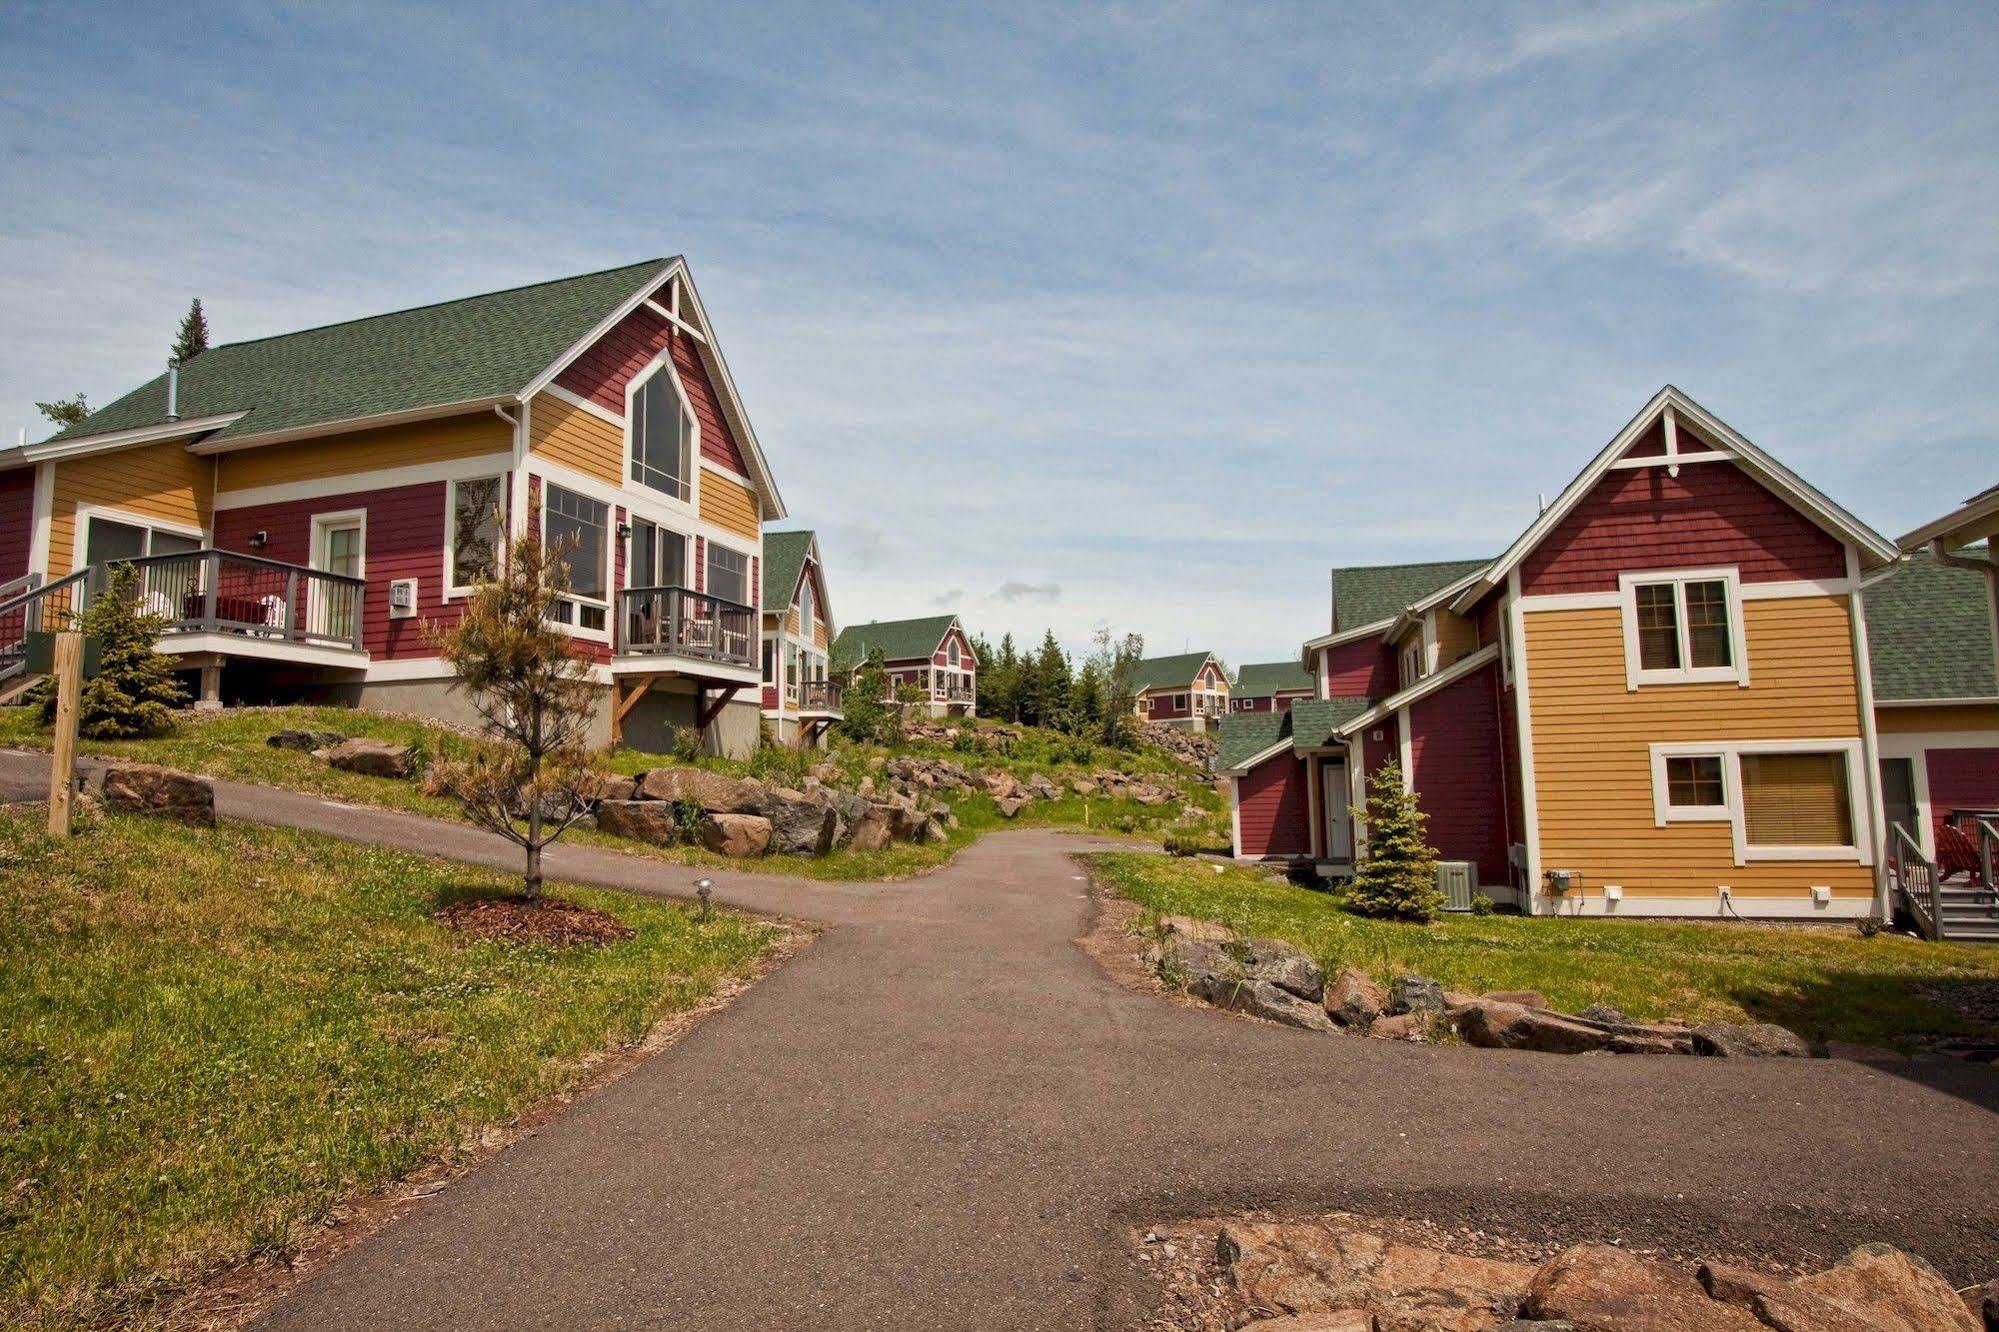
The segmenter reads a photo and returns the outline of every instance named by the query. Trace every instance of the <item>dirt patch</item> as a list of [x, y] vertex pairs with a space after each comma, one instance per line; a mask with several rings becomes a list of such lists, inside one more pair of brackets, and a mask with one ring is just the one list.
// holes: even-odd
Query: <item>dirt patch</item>
[[430, 918], [448, 930], [479, 939], [562, 947], [607, 945], [632, 937], [636, 931], [602, 910], [560, 899], [545, 897], [535, 901], [518, 898], [474, 898], [455, 902], [432, 913]]
[[646, 1060], [678, 1042], [697, 1022], [721, 1009], [803, 949], [815, 936], [811, 928], [773, 920], [784, 932], [751, 972], [723, 984], [702, 1004], [659, 1021], [636, 1043], [586, 1054], [576, 1061], [578, 1080], [568, 1088], [535, 1104], [507, 1123], [490, 1125], [452, 1147], [447, 1155], [374, 1192], [341, 1203], [328, 1214], [316, 1232], [289, 1254], [257, 1258], [225, 1267], [196, 1288], [146, 1312], [160, 1332], [236, 1332], [259, 1317], [289, 1291], [318, 1272], [342, 1252], [382, 1230], [505, 1149], [539, 1131], [579, 1101], [620, 1081]]

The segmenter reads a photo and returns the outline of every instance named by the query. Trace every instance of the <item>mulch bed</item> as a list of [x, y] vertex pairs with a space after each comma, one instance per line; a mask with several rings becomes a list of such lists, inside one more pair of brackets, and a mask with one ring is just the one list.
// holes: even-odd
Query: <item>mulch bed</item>
[[445, 928], [479, 939], [548, 945], [552, 947], [601, 946], [632, 937], [635, 931], [602, 910], [558, 899], [543, 898], [533, 903], [520, 898], [475, 898], [456, 902], [432, 913], [431, 918]]

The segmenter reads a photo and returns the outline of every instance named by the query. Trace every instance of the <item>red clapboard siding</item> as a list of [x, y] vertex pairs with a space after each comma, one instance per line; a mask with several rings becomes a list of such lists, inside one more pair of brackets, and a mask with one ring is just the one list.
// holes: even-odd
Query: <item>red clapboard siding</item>
[[1410, 766], [1420, 807], [1428, 817], [1427, 832], [1441, 859], [1477, 861], [1481, 883], [1507, 882], [1505, 807], [1501, 778], [1502, 748], [1496, 711], [1497, 667], [1488, 665], [1410, 705], [1411, 743]]
[[[1187, 717], [1191, 711], [1191, 698], [1185, 689], [1178, 691], [1163, 691], [1150, 693], [1151, 707], [1148, 715], [1154, 719], [1175, 719]], [[1177, 696], [1182, 700], [1182, 706], [1174, 707], [1174, 700]]]
[[1999, 747], [1930, 749], [1925, 753], [1930, 805], [1933, 818], [1944, 819], [1955, 808], [1999, 809]]
[[28, 572], [33, 526], [34, 467], [21, 467], [0, 472], [0, 581], [10, 580]]
[[778, 708], [778, 693], [776, 685], [762, 685], [761, 696], [761, 707], [767, 710], [774, 710]]
[[1522, 590], [1529, 595], [1616, 590], [1619, 573], [1658, 569], [1736, 565], [1745, 583], [1839, 578], [1845, 575], [1844, 546], [1731, 462], [1709, 462], [1684, 465], [1676, 479], [1659, 467], [1607, 472], [1584, 498], [1521, 564]]
[[1294, 755], [1286, 752], [1252, 768], [1236, 779], [1241, 841], [1236, 854], [1249, 857], [1310, 854], [1309, 809], [1304, 762]]
[[1327, 678], [1330, 686], [1327, 696], [1334, 698], [1382, 698], [1396, 691], [1396, 670], [1392, 655], [1377, 636], [1371, 635], [1325, 649]]
[[555, 384], [623, 418], [628, 385], [664, 350], [671, 348], [672, 361], [700, 425], [702, 455], [743, 476], [748, 472], [742, 453], [723, 416], [716, 391], [691, 337], [673, 337], [670, 324], [642, 306], [622, 320], [559, 374]]

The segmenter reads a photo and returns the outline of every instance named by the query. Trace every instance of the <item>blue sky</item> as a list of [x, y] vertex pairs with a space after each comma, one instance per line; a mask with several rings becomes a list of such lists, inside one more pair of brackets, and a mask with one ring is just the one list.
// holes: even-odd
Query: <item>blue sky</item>
[[1990, 6], [1714, 3], [1601, 6], [1008, 5], [983, 14], [946, 6], [8, 6], [1, 10], [0, 427], [38, 432], [32, 401], [82, 389], [102, 403], [156, 371], [188, 297], [200, 295], [222, 342], [676, 252], [686, 254], [795, 519], [820, 530], [843, 622], [958, 609], [976, 631], [1057, 634], [1080, 649], [1098, 624], [1142, 632], [1156, 652], [1209, 647], [1235, 663], [1287, 656], [1325, 625], [1328, 566], [1495, 553], [1663, 382], [1677, 384], [1892, 537], [1999, 477], [1999, 13]]

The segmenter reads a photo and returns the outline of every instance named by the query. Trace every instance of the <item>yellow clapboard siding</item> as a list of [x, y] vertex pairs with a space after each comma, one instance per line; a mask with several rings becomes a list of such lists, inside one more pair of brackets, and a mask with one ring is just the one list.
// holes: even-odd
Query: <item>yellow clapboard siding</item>
[[1999, 705], [1929, 705], [1913, 707], [1876, 707], [1877, 729], [1884, 734], [1999, 731]]
[[761, 527], [758, 503], [752, 490], [712, 471], [705, 471], [700, 480], [699, 513], [701, 519], [724, 529], [753, 539], [760, 537]]
[[1478, 648], [1476, 625], [1464, 617], [1445, 611], [1439, 611], [1436, 616], [1436, 635], [1439, 648], [1438, 663], [1445, 668]]
[[625, 449], [623, 428], [546, 392], [532, 399], [529, 429], [530, 453], [551, 460], [614, 486], [622, 487], [625, 476]]
[[480, 413], [270, 445], [217, 456], [217, 483], [219, 490], [230, 491], [430, 463], [512, 451], [512, 428], [490, 411]]
[[1580, 871], [1587, 895], [1615, 882], [1629, 898], [1711, 896], [1721, 883], [1746, 897], [1802, 897], [1815, 885], [1829, 886], [1837, 897], [1864, 897], [1873, 891], [1873, 869], [1851, 861], [1761, 861], [1735, 865], [1732, 832], [1727, 822], [1655, 824], [1649, 745], [1674, 741], [1858, 738], [1859, 708], [1848, 602], [1834, 596], [1746, 602], [1744, 612], [1750, 684], [1627, 687], [1620, 612], [1606, 607], [1529, 613], [1525, 635], [1542, 865]]
[[823, 616], [815, 620], [813, 638], [816, 647], [825, 650], [828, 646], [830, 640], [826, 622]]
[[78, 554], [76, 508], [80, 503], [205, 531], [211, 530], [214, 460], [190, 454], [182, 441], [170, 441], [54, 463], [48, 570], [53, 577], [69, 573]]
[[784, 628], [788, 633], [796, 635], [800, 632], [800, 618], [795, 602], [786, 612]]

